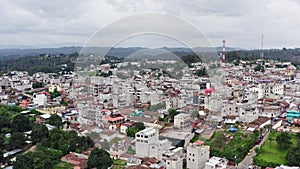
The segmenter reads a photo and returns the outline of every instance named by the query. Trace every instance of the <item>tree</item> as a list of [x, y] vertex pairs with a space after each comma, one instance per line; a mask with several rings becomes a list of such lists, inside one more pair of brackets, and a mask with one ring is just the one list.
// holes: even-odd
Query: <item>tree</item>
[[139, 130], [139, 131], [145, 129], [144, 123], [140, 122], [138, 122], [133, 125], [133, 126]]
[[11, 149], [22, 148], [25, 144], [25, 137], [23, 133], [19, 132], [16, 132], [12, 133], [9, 143], [10, 150]]
[[297, 146], [293, 148], [289, 151], [288, 152], [286, 156], [287, 164], [288, 162], [289, 166], [300, 166], [300, 141]]
[[35, 82], [32, 84], [32, 88], [36, 89], [37, 88], [41, 88], [45, 85], [41, 82]]
[[110, 154], [106, 151], [102, 149], [95, 148], [91, 153], [88, 159], [88, 168], [89, 168], [106, 169], [112, 166], [113, 162], [114, 161], [110, 158]]
[[52, 163], [51, 159], [46, 159], [41, 162], [42, 168], [42, 169], [46, 169], [53, 168], [53, 161]]
[[10, 125], [10, 120], [5, 116], [0, 116], [0, 127], [1, 129], [7, 127], [11, 126]]
[[258, 71], [262, 72], [266, 71], [264, 70], [264, 66], [263, 66], [259, 64], [259, 66], [258, 64], [255, 68], [254, 66], [254, 71]]
[[171, 108], [168, 110], [170, 118], [173, 119], [175, 115], [176, 116], [178, 114], [179, 114], [175, 109]]
[[3, 153], [1, 149], [0, 150], [0, 163], [4, 161]]
[[276, 141], [280, 148], [285, 148], [283, 149], [289, 148], [292, 144], [291, 140], [291, 136], [287, 133], [285, 132], [280, 133], [276, 138]]
[[15, 132], [22, 132], [29, 131], [31, 129], [31, 125], [30, 120], [27, 116], [24, 116], [23, 114], [20, 114], [16, 115], [13, 119], [13, 120], [11, 124], [11, 129]]
[[135, 123], [132, 127], [128, 127], [127, 131], [126, 129], [127, 136], [134, 137], [135, 137], [135, 134], [140, 131], [144, 129], [145, 129], [144, 123], [140, 122]]
[[36, 124], [32, 127], [32, 131], [31, 136], [33, 144], [39, 143], [40, 142], [44, 139], [49, 137], [49, 132], [47, 127], [43, 124]]
[[56, 87], [53, 92], [50, 92], [50, 98], [53, 99], [61, 95], [60, 92], [59, 93]]
[[50, 117], [49, 122], [49, 124], [56, 126], [56, 127], [61, 128], [62, 124], [63, 125], [61, 117], [56, 114], [52, 114]]

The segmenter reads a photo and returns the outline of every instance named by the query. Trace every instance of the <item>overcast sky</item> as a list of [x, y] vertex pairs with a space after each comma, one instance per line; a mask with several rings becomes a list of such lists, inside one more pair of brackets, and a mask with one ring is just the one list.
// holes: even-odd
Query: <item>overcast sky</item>
[[[0, 48], [10, 48], [14, 47], [27, 48], [53, 47], [70, 46], [83, 46], [95, 32], [121, 18], [135, 14], [146, 12], [155, 12], [169, 14], [177, 16], [191, 23], [204, 33], [211, 42], [213, 46], [221, 46], [221, 40], [226, 39], [228, 46], [245, 48], [247, 49], [260, 48], [261, 34], [264, 34], [264, 44], [265, 48], [300, 47], [300, 1], [296, 0], [195, 0], [191, 1], [181, 0], [95, 0], [52, 0], [48, 1], [34, 0], [18, 1], [20, 0], [0, 0]], [[138, 41], [146, 40], [150, 43], [146, 45], [158, 46], [156, 41], [146, 36], [143, 38], [137, 38], [136, 41], [124, 41], [123, 46], [139, 46]], [[176, 46], [176, 43], [170, 43], [170, 46]], [[168, 46], [167, 42], [164, 46]]]

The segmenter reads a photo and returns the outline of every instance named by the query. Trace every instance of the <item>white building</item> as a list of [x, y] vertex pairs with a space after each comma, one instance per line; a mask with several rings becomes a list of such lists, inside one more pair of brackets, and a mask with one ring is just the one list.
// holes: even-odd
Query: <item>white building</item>
[[169, 169], [182, 169], [183, 167], [183, 159], [184, 161], [183, 148], [181, 147], [177, 147], [179, 148], [176, 148], [172, 150], [168, 151], [164, 153], [163, 152], [163, 157], [162, 157], [164, 161], [166, 164], [166, 168]]
[[187, 147], [187, 168], [190, 169], [203, 169], [205, 165], [205, 164], [209, 158], [209, 154], [210, 146], [205, 146], [200, 144], [190, 143]]
[[181, 113], [179, 115], [178, 113], [175, 117], [174, 115], [174, 127], [177, 128], [184, 128], [189, 126], [190, 124], [190, 116], [189, 114]]
[[205, 168], [203, 169], [226, 169], [227, 167], [227, 162], [229, 161], [224, 158], [216, 157], [214, 156], [210, 158], [208, 162], [205, 163]]
[[45, 105], [47, 102], [47, 96], [43, 93], [37, 93], [33, 94], [33, 103], [39, 106]]
[[167, 140], [159, 140], [159, 133], [157, 129], [155, 128], [150, 127], [138, 132], [135, 134], [136, 142], [136, 156], [141, 157], [154, 157], [158, 159], [162, 159], [162, 154], [166, 151], [171, 147], [171, 142]]

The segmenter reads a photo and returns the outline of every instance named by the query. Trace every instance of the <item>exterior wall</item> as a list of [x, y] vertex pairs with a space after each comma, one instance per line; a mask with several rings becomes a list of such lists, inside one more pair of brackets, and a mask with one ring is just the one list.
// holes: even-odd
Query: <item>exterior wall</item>
[[205, 165], [205, 163], [209, 158], [209, 151], [210, 147], [209, 146], [205, 146], [199, 145], [191, 144], [187, 146], [187, 168], [190, 169], [203, 169]]
[[179, 114], [174, 117], [174, 127], [177, 128], [187, 127], [189, 125], [190, 115], [182, 113]]

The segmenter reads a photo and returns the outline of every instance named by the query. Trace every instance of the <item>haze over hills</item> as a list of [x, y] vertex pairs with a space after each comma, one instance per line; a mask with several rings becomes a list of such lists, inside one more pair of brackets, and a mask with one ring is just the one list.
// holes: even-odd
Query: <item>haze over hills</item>
[[[12, 48], [14, 49], [0, 49], [0, 59], [5, 59], [16, 58], [26, 56], [34, 56], [42, 54], [66, 54], [76, 53], [74, 52], [80, 53], [82, 47], [78, 46], [76, 47], [71, 47], [49, 48], [27, 49]], [[148, 48], [138, 47], [129, 47], [127, 48], [120, 47], [116, 48], [112, 48], [109, 52], [108, 55], [109, 55], [117, 57], [125, 57], [135, 52], [143, 49], [147, 49]], [[178, 54], [183, 53], [181, 54], [193, 53], [192, 49], [188, 48], [180, 47], [176, 48], [172, 47], [162, 47], [164, 48], [159, 48], [159, 49], [177, 53]], [[218, 47], [214, 48], [210, 47], [197, 47], [199, 48], [194, 48], [195, 50], [200, 51], [207, 52], [216, 50], [217, 51], [221, 51], [223, 47]], [[88, 50], [95, 53], [104, 51], [110, 48], [106, 47], [88, 47], [87, 51]], [[232, 51], [237, 50], [240, 48], [235, 48], [227, 47], [226, 50], [228, 51]]]
[[[42, 54], [47, 54], [56, 55], [61, 54], [68, 55], [74, 53], [80, 53], [83, 48], [79, 46], [75, 47], [71, 47], [50, 48], [28, 49], [0, 49], [0, 60], [14, 59], [29, 56], [38, 56]], [[151, 48], [139, 47], [118, 47], [114, 48], [102, 47], [88, 47], [83, 49], [86, 53], [102, 55], [98, 53], [106, 53], [107, 50], [107, 56], [113, 56], [119, 58], [124, 58], [134, 53], [143, 50], [147, 50]], [[283, 61], [290, 61], [296, 65], [300, 65], [300, 48], [288, 49], [285, 48], [281, 49], [264, 49], [264, 57], [268, 59], [278, 60]], [[178, 56], [182, 56], [190, 54], [194, 54], [194, 52], [206, 53], [214, 52], [214, 53], [222, 51], [222, 47], [199, 47], [191, 49], [192, 48], [178, 47], [164, 47], [160, 48], [156, 48], [159, 50], [171, 52]], [[260, 54], [261, 50], [259, 49], [249, 50], [238, 48], [226, 47], [226, 51], [228, 56], [230, 55], [231, 57], [236, 59], [243, 58], [260, 58]]]

